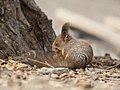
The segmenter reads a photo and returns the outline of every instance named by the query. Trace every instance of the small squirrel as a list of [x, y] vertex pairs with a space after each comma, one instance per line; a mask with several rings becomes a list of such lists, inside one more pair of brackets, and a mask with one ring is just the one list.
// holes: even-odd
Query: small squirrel
[[58, 36], [57, 36], [52, 45], [52, 51], [56, 54], [54, 55], [59, 57], [57, 58], [60, 58], [58, 67], [60, 66], [63, 67], [72, 68], [70, 69], [80, 68], [85, 69], [89, 63], [90, 65], [93, 58], [93, 51], [91, 46], [87, 41], [80, 39], [79, 40], [75, 39], [70, 36], [68, 30], [69, 32], [70, 25], [69, 23], [65, 23], [62, 27], [61, 34]]
[[[53, 55], [49, 56], [51, 55], [47, 55], [41, 54], [40, 56], [34, 52], [33, 51], [28, 54], [26, 54], [26, 60], [25, 58], [22, 62], [32, 65], [35, 65], [39, 67], [45, 67], [43, 66], [50, 67], [61, 67], [73, 69], [75, 69], [80, 68], [85, 69], [89, 63], [90, 65], [93, 58], [93, 51], [91, 46], [87, 41], [80, 39], [78, 40], [71, 37], [68, 32], [70, 27], [69, 23], [65, 23], [62, 27], [61, 34], [58, 36], [57, 36], [52, 45], [52, 47]], [[33, 57], [31, 59], [31, 53]], [[41, 56], [43, 57], [40, 57]]]

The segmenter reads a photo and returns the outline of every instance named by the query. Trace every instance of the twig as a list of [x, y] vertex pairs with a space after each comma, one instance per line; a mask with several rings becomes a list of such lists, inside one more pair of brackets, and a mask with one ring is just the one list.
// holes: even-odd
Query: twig
[[56, 68], [55, 67], [51, 65], [46, 61], [45, 60], [45, 64], [52, 68]]
[[[36, 63], [40, 65], [42, 65], [40, 64], [53, 68], [55, 67], [53, 66], [48, 63], [46, 62], [48, 61], [42, 62], [34, 59], [28, 58], [27, 59], [28, 63], [30, 61], [34, 63]], [[24, 60], [23, 62], [25, 62]]]

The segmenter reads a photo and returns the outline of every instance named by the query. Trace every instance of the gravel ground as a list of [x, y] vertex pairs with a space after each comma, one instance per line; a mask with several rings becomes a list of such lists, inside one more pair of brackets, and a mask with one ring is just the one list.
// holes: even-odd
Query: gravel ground
[[107, 54], [105, 56], [101, 57], [95, 57], [93, 61], [94, 61], [93, 64], [95, 68], [90, 68], [90, 67], [84, 71], [84, 70], [81, 69], [71, 70], [67, 68], [45, 68], [47, 67], [37, 68], [36, 66], [32, 67], [26, 64], [20, 63], [16, 61], [10, 60], [7, 61], [0, 59], [0, 90], [119, 90], [120, 86], [120, 63], [117, 63], [117, 60], [113, 59]]

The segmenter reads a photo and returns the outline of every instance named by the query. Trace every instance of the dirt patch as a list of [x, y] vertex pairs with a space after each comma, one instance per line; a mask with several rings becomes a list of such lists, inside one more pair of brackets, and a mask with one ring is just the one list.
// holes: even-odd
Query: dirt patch
[[80, 90], [84, 89], [95, 90], [107, 90], [105, 89], [112, 90], [119, 90], [120, 86], [120, 74], [119, 63], [116, 59], [112, 59], [109, 54], [104, 55], [106, 56], [100, 57], [94, 57], [93, 64], [93, 65], [95, 68], [95, 70], [91, 67], [88, 66], [88, 70], [87, 68], [85, 71], [81, 69], [72, 70], [65, 68], [45, 68], [47, 67], [39, 68], [35, 67], [37, 66], [32, 67], [28, 65], [11, 60], [6, 61], [2, 60], [0, 60], [0, 86], [1, 90], [3, 89], [7, 90], [40, 90], [38, 89], [47, 90], [51, 89], [54, 90], [62, 90], [60, 89], [69, 90]]
[[120, 60], [115, 59], [111, 59], [113, 58], [110, 56], [111, 55], [107, 53], [103, 56], [95, 56], [92, 62], [92, 65], [93, 63], [94, 67], [104, 69], [109, 69], [116, 68], [120, 68]]

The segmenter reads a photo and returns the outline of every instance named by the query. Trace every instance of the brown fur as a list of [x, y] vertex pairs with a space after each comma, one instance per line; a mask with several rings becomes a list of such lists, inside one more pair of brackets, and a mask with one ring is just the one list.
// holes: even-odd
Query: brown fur
[[91, 63], [93, 56], [93, 51], [91, 45], [87, 42], [83, 40], [78, 40], [74, 39], [70, 36], [68, 32], [69, 28], [69, 23], [65, 23], [62, 28], [61, 34], [58, 36], [57, 36], [52, 45], [52, 49], [59, 58], [62, 58], [61, 63], [62, 61], [62, 65], [63, 67], [74, 68], [84, 68], [82, 69], [86, 68], [87, 65]]

